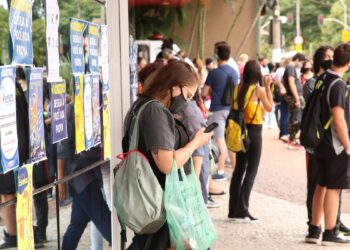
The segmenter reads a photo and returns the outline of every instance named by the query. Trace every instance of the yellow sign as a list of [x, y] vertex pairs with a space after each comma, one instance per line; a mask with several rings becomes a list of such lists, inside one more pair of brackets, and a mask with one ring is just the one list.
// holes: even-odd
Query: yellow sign
[[34, 246], [33, 225], [32, 217], [33, 195], [32, 190], [33, 186], [32, 181], [32, 175], [33, 165], [29, 164], [20, 168], [18, 172], [18, 178], [17, 201], [16, 212], [17, 228], [18, 250], [34, 250]]
[[76, 153], [79, 153], [85, 150], [85, 142], [84, 121], [83, 100], [83, 75], [78, 75], [80, 76], [74, 76], [75, 96], [75, 103], [74, 107], [75, 115], [75, 133], [76, 149]]
[[295, 47], [295, 51], [299, 53], [303, 52], [302, 51], [302, 45], [300, 44], [296, 44]]
[[110, 159], [111, 157], [111, 150], [110, 131], [110, 115], [109, 104], [110, 106], [109, 97], [109, 91], [103, 93], [103, 143], [104, 155], [104, 159]]
[[342, 41], [343, 43], [350, 42], [350, 30], [342, 30]]

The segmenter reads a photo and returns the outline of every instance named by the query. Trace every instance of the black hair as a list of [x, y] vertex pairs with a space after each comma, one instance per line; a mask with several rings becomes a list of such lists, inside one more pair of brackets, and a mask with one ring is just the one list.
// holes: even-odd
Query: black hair
[[25, 72], [24, 71], [23, 67], [17, 67], [16, 70], [16, 81], [21, 80], [26, 80]]
[[343, 67], [350, 63], [350, 44], [348, 43], [345, 43], [338, 45], [334, 52], [334, 54], [333, 65], [337, 67]]
[[213, 59], [211, 58], [206, 58], [205, 61], [205, 65], [208, 65], [212, 63], [213, 61]]
[[329, 50], [335, 51], [334, 50], [331, 46], [326, 45], [324, 46], [320, 46], [315, 52], [313, 58], [313, 65], [314, 73], [317, 74], [318, 74], [321, 68], [321, 63], [325, 60], [326, 52]]
[[305, 61], [306, 59], [305, 55], [301, 53], [298, 53], [294, 55], [292, 59], [292, 61], [297, 61], [295, 60], [301, 61]]
[[250, 60], [244, 65], [243, 76], [241, 82], [239, 86], [238, 101], [238, 106], [239, 110], [244, 108], [245, 101], [245, 97], [247, 93], [250, 86], [260, 82], [260, 81], [262, 77], [261, 68], [259, 62], [256, 60]]
[[220, 60], [225, 61], [227, 61], [230, 57], [230, 52], [231, 54], [230, 47], [228, 46], [219, 46], [217, 49], [217, 54]]

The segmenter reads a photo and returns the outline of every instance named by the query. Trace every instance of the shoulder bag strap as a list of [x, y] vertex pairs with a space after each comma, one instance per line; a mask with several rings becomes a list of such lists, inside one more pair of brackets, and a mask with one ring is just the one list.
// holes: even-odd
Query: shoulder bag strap
[[[327, 97], [326, 95], [327, 101], [327, 103], [330, 109], [330, 95], [331, 89], [334, 85], [339, 79], [341, 80], [340, 78], [336, 78], [338, 79], [333, 80], [330, 85], [327, 91]], [[331, 115], [324, 127], [324, 129], [328, 129], [330, 126], [333, 120], [333, 116], [331, 112], [331, 109], [330, 111]]]
[[[255, 117], [257, 113], [258, 108], [260, 104], [260, 100], [258, 97], [258, 103], [257, 103], [255, 111], [253, 117], [251, 119], [249, 124], [251, 124]], [[253, 94], [256, 89], [256, 85], [255, 88], [252, 92], [250, 99], [251, 99]]]

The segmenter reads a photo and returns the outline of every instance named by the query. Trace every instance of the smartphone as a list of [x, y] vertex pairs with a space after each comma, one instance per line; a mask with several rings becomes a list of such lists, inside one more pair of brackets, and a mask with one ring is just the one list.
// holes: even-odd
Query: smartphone
[[212, 123], [206, 127], [204, 133], [210, 133], [211, 132], [218, 127], [218, 123], [214, 122]]

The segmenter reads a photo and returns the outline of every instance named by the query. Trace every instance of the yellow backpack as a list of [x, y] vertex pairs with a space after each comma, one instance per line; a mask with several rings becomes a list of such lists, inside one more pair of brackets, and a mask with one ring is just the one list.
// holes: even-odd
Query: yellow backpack
[[[245, 99], [245, 104], [243, 109], [238, 109], [238, 86], [235, 87], [233, 93], [233, 103], [230, 112], [226, 121], [225, 134], [225, 138], [227, 147], [229, 151], [236, 152], [247, 152], [250, 142], [247, 129], [246, 124], [244, 117], [244, 112], [250, 100], [255, 89], [255, 85], [251, 85], [248, 90]], [[254, 119], [256, 112], [255, 113], [252, 120]]]

